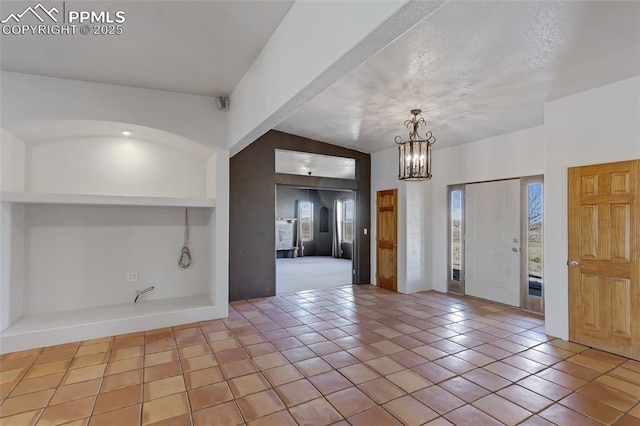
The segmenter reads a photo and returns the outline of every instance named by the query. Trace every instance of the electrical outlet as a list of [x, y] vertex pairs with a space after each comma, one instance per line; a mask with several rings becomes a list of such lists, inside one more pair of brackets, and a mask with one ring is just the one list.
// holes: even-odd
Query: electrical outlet
[[138, 280], [138, 273], [134, 272], [129, 272], [131, 273], [127, 273], [127, 277], [126, 277], [128, 282], [137, 282]]

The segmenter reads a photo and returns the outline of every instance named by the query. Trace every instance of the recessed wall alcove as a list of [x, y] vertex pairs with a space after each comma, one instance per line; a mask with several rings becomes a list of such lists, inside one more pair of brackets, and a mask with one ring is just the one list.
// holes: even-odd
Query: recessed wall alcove
[[[138, 331], [227, 316], [227, 282], [215, 282], [216, 235], [216, 195], [228, 162], [215, 151], [181, 136], [139, 125], [101, 121], [34, 121], [2, 128], [0, 199], [1, 204], [0, 349], [2, 353], [104, 336]], [[186, 208], [188, 212], [192, 265], [184, 271], [177, 266], [184, 240]], [[151, 286], [155, 289], [133, 303], [137, 291]]]

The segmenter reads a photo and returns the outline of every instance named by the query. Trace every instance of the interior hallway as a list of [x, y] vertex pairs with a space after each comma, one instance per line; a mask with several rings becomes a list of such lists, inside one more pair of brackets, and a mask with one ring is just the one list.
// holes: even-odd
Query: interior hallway
[[431, 292], [403, 295], [363, 284], [231, 303], [229, 318], [8, 354], [1, 357], [0, 420], [1, 425], [57, 424], [124, 425], [148, 424], [179, 425], [265, 425], [326, 424], [357, 425], [482, 424], [637, 425], [640, 421], [640, 362], [545, 336], [542, 318], [483, 301]]
[[329, 256], [307, 256], [309, 257], [287, 258], [280, 258], [276, 259], [276, 293], [279, 294], [295, 292], [306, 290], [321, 289], [327, 289], [351, 283], [352, 279], [351, 271], [353, 262], [349, 259], [336, 258]]

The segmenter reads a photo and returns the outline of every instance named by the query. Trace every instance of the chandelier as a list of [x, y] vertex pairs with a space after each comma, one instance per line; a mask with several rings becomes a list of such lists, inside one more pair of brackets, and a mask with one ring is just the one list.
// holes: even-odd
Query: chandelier
[[399, 154], [399, 180], [419, 181], [431, 179], [432, 175], [431, 170], [431, 156], [432, 146], [436, 140], [431, 131], [425, 131], [424, 136], [420, 136], [418, 128], [427, 125], [423, 117], [417, 118], [423, 112], [419, 109], [414, 109], [410, 111], [414, 118], [404, 121], [405, 128], [409, 129], [409, 140], [404, 140], [401, 136], [396, 136], [394, 140], [398, 144]]

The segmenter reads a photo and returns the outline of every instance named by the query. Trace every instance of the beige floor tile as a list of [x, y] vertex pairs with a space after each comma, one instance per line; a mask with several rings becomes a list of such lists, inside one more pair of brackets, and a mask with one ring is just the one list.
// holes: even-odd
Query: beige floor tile
[[220, 370], [218, 367], [209, 368], [193, 372], [189, 372], [184, 374], [185, 378], [185, 382], [187, 389], [192, 389], [216, 383], [222, 381], [224, 379]]
[[267, 390], [258, 393], [252, 394], [236, 400], [237, 403], [243, 416], [246, 421], [251, 421], [284, 409], [286, 407], [273, 390]]
[[54, 389], [49, 389], [20, 396], [8, 398], [0, 404], [0, 417], [7, 417], [41, 408], [46, 407], [54, 392]]
[[326, 398], [338, 411], [342, 416], [346, 418], [367, 410], [376, 406], [377, 404], [364, 393], [355, 387], [351, 387], [326, 396]]
[[410, 370], [405, 370], [386, 376], [387, 379], [408, 393], [412, 393], [428, 386], [433, 385], [428, 380]]
[[422, 403], [441, 415], [465, 405], [465, 401], [437, 385], [423, 389], [412, 394], [412, 396]]
[[304, 377], [292, 364], [287, 364], [282, 366], [274, 368], [269, 370], [263, 371], [264, 376], [265, 376], [272, 386], [277, 386], [298, 380]]
[[179, 361], [178, 350], [168, 350], [166, 351], [158, 352], [145, 355], [144, 364], [145, 368], [147, 367]]
[[97, 394], [101, 383], [101, 378], [69, 385], [61, 386], [56, 390], [49, 404], [54, 405], [83, 398]]
[[374, 370], [362, 363], [359, 363], [337, 370], [353, 383], [357, 385], [380, 377], [380, 375], [374, 371]]
[[322, 396], [318, 390], [307, 380], [300, 380], [279, 386], [275, 390], [287, 407], [291, 407], [317, 398]]
[[261, 370], [266, 370], [287, 364], [290, 362], [280, 353], [278, 352], [264, 355], [253, 358], [253, 360], [257, 367]]
[[567, 425], [594, 426], [600, 425], [602, 424], [559, 404], [555, 404], [540, 413], [539, 416], [555, 424], [562, 425]]
[[410, 426], [417, 426], [434, 419], [440, 415], [414, 398], [408, 395], [403, 397], [393, 400], [383, 405], [385, 409], [405, 425]]
[[50, 426], [63, 424], [71, 421], [88, 417], [91, 413], [96, 397], [94, 396], [89, 397], [64, 403], [47, 407], [38, 422], [38, 426]]
[[237, 398], [261, 391], [265, 390], [271, 387], [269, 383], [262, 374], [258, 373], [251, 374], [239, 377], [229, 380], [229, 386], [233, 394]]
[[221, 382], [211, 385], [197, 388], [189, 391], [189, 399], [191, 403], [191, 408], [193, 411], [230, 401], [234, 399], [233, 395], [226, 382]]
[[43, 364], [34, 365], [23, 378], [27, 379], [31, 379], [35, 378], [49, 375], [66, 371], [67, 368], [70, 362], [69, 360], [61, 361]]
[[136, 357], [119, 361], [109, 362], [105, 371], [105, 376], [115, 374], [121, 373], [133, 370], [142, 369], [144, 365], [143, 363], [144, 359], [143, 357]]
[[480, 410], [470, 405], [465, 405], [443, 416], [449, 421], [455, 425], [464, 425], [469, 424], [487, 426], [495, 425], [498, 426], [502, 425], [502, 423]]
[[306, 377], [310, 377], [327, 372], [334, 369], [325, 361], [319, 357], [313, 358], [294, 363], [293, 365]]
[[324, 395], [326, 395], [352, 386], [353, 384], [342, 375], [336, 371], [331, 371], [316, 376], [310, 377], [309, 380], [314, 386], [317, 389]]
[[142, 383], [143, 379], [143, 370], [134, 370], [126, 372], [112, 375], [104, 377], [100, 391], [101, 392], [107, 392], [132, 386]]
[[234, 401], [218, 405], [194, 412], [193, 415], [193, 419], [195, 426], [233, 426], [243, 424], [243, 420], [236, 404]]
[[290, 409], [289, 411], [296, 421], [300, 424], [312, 425], [312, 424], [320, 426], [332, 424], [337, 422], [342, 419], [339, 413], [323, 398], [319, 398], [296, 406]]
[[80, 368], [68, 371], [65, 377], [62, 381], [62, 385], [66, 385], [99, 378], [103, 376], [107, 363], [86, 367]]
[[74, 369], [87, 367], [106, 363], [110, 358], [109, 353], [105, 352], [79, 357], [74, 358], [69, 369]]
[[141, 404], [137, 404], [100, 414], [96, 414], [91, 417], [90, 426], [110, 426], [114, 425], [123, 426], [135, 426], [139, 425], [140, 421]]
[[195, 356], [185, 359], [181, 361], [183, 371], [187, 372], [192, 371], [200, 370], [216, 366], [218, 365], [218, 363], [214, 356], [211, 353], [202, 355]]
[[142, 424], [147, 425], [167, 419], [189, 412], [189, 407], [186, 393], [180, 393], [156, 399], [144, 403], [142, 409]]
[[102, 413], [135, 404], [141, 403], [143, 398], [142, 389], [142, 385], [138, 384], [133, 386], [109, 392], [101, 393], [98, 395], [93, 412], [96, 414]]
[[183, 375], [178, 375], [172, 377], [150, 382], [144, 384], [144, 402], [178, 393], [182, 393], [186, 391]]
[[2, 417], [2, 426], [34, 426], [44, 409], [39, 409], [31, 411], [6, 417]]
[[359, 385], [358, 387], [378, 404], [382, 404], [405, 395], [404, 391], [385, 378], [379, 378]]
[[298, 424], [290, 414], [286, 411], [281, 411], [258, 419], [248, 423], [249, 426], [276, 426], [274, 425], [283, 426], [298, 426]]
[[543, 318], [480, 300], [432, 292], [404, 296], [366, 285], [313, 291], [231, 303], [228, 318], [12, 353], [0, 356], [0, 424], [13, 425], [48, 424], [66, 423], [70, 426], [110, 424], [139, 424], [165, 426], [219, 425], [332, 424], [338, 426], [402, 424], [409, 425], [493, 424], [550, 425], [554, 423], [588, 425], [594, 422], [624, 426], [640, 423], [640, 362], [546, 336]]
[[490, 394], [478, 400], [473, 403], [474, 406], [493, 417], [508, 425], [515, 425], [529, 417], [532, 413], [509, 401], [494, 394]]
[[383, 376], [389, 375], [400, 371], [405, 369], [406, 367], [390, 358], [387, 356], [382, 357], [367, 361], [365, 364], [372, 368], [377, 372]]
[[403, 425], [385, 410], [381, 407], [376, 407], [369, 410], [351, 417], [347, 419], [349, 424], [353, 426], [398, 426]]
[[65, 373], [58, 373], [33, 379], [21, 381], [21, 382], [17, 384], [13, 391], [11, 392], [10, 396], [17, 396], [39, 391], [42, 390], [49, 389], [57, 387], [60, 383]]
[[220, 368], [225, 378], [229, 379], [259, 371], [251, 359], [244, 359], [246, 360], [237, 361], [224, 364], [220, 364]]

